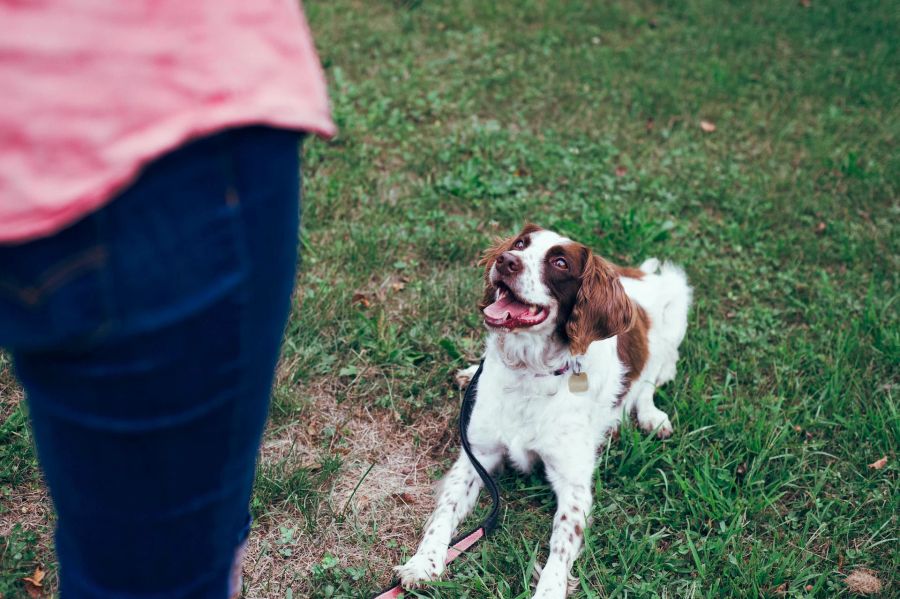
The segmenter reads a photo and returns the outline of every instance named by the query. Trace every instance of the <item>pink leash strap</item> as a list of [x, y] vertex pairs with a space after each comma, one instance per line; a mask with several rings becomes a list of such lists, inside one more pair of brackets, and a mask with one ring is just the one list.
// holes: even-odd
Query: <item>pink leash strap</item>
[[[484, 528], [479, 528], [449, 547], [445, 561], [445, 565], [450, 563], [470, 548], [479, 540], [485, 536], [485, 532]], [[371, 599], [394, 599], [400, 597], [404, 591], [399, 583], [380, 594]]]

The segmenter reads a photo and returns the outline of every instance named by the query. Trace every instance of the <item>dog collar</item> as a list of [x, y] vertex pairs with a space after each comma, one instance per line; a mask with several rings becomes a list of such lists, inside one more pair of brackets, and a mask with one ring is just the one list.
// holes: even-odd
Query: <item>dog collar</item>
[[555, 376], [560, 376], [572, 370], [576, 374], [580, 374], [582, 371], [582, 367], [579, 358], [574, 358], [572, 359], [566, 360], [563, 366], [549, 373], [535, 375], [536, 377]]
[[554, 376], [560, 376], [564, 374], [570, 370], [570, 365], [568, 361], [564, 364], [564, 366], [558, 369], [553, 371], [551, 374]]

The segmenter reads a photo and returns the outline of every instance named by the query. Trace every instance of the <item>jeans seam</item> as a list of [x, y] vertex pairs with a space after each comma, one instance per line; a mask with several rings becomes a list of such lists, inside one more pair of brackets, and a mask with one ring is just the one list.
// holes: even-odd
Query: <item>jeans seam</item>
[[[238, 394], [249, 394], [250, 390], [248, 377], [249, 363], [246, 353], [246, 340], [244, 326], [250, 295], [249, 282], [251, 263], [247, 237], [245, 233], [241, 195], [237, 185], [238, 181], [234, 158], [230, 146], [226, 156], [226, 176], [227, 186], [225, 200], [232, 213], [233, 219], [231, 224], [235, 241], [235, 254], [241, 275], [236, 289], [237, 307], [239, 318], [237, 365]], [[252, 519], [247, 505], [247, 520], [238, 532], [238, 539], [232, 554], [228, 578], [228, 599], [240, 596], [242, 591], [242, 563], [249, 534]], [[251, 484], [251, 499], [256, 476], [254, 472]]]

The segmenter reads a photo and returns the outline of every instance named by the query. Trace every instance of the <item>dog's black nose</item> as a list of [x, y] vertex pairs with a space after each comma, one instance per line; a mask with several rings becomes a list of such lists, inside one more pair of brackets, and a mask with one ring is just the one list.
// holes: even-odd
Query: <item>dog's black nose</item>
[[521, 271], [522, 267], [521, 259], [509, 252], [505, 252], [496, 259], [496, 269], [503, 275], [511, 275]]

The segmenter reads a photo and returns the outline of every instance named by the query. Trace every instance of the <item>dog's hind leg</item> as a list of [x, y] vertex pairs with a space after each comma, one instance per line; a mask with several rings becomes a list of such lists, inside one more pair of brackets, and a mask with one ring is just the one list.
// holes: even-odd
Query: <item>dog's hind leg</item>
[[[415, 588], [419, 583], [437, 578], [443, 572], [449, 544], [454, 530], [470, 512], [474, 506], [483, 483], [468, 457], [463, 452], [442, 481], [436, 508], [426, 524], [422, 539], [415, 555], [405, 564], [395, 568], [405, 589]], [[503, 455], [500, 451], [487, 453], [479, 451], [473, 447], [474, 455], [489, 473], [499, 465]]]
[[655, 432], [658, 438], [663, 439], [670, 437], [674, 429], [667, 414], [655, 406], [654, 397], [656, 386], [646, 381], [636, 381], [634, 407], [638, 422], [642, 430], [649, 432]]

